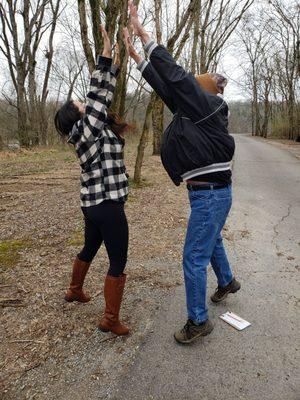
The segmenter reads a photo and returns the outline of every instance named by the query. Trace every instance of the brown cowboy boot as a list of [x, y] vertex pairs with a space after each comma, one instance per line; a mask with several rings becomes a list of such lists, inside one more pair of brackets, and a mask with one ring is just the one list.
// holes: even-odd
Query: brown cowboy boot
[[126, 279], [126, 275], [124, 274], [119, 277], [115, 277], [108, 275], [106, 277], [104, 287], [104, 295], [106, 304], [105, 313], [98, 325], [99, 329], [104, 332], [110, 331], [117, 335], [126, 335], [129, 333], [129, 329], [119, 321], [119, 315], [125, 283]]
[[77, 301], [85, 303], [90, 301], [91, 297], [85, 294], [82, 289], [85, 277], [91, 263], [86, 262], [82, 261], [77, 257], [76, 257], [73, 264], [73, 268], [72, 277], [71, 281], [70, 286], [65, 296], [65, 300], [69, 302]]

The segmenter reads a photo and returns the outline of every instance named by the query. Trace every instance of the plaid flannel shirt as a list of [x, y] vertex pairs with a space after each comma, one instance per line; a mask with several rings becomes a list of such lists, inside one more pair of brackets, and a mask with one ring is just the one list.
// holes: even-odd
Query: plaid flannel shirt
[[69, 136], [68, 142], [74, 145], [80, 162], [81, 170], [81, 207], [87, 207], [96, 205], [107, 199], [119, 201], [126, 201], [128, 194], [128, 182], [123, 153], [124, 144], [124, 140], [113, 133], [107, 123], [107, 110], [111, 104], [119, 70], [116, 66], [112, 65], [112, 59], [100, 56], [98, 62], [97, 68], [92, 74], [90, 84], [90, 90], [87, 96], [85, 114], [82, 119], [75, 123]]

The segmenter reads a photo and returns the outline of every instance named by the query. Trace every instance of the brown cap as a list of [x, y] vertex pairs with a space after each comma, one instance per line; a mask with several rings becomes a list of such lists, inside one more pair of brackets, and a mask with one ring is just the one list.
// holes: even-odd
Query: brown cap
[[220, 93], [220, 90], [218, 88], [216, 81], [213, 79], [209, 73], [204, 73], [206, 74], [196, 75], [195, 76], [195, 77], [200, 86], [205, 90], [212, 94], [218, 95], [216, 94]]

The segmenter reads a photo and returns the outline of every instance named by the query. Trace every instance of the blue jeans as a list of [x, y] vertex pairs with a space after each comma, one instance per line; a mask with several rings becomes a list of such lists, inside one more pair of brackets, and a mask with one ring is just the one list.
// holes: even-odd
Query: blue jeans
[[183, 257], [183, 264], [186, 294], [188, 318], [197, 323], [205, 322], [208, 318], [206, 303], [207, 268], [210, 262], [217, 277], [218, 285], [224, 287], [232, 281], [233, 277], [222, 240], [221, 232], [225, 223], [232, 204], [232, 191], [231, 186], [224, 189], [189, 191], [189, 197], [191, 208], [191, 213], [188, 225]]

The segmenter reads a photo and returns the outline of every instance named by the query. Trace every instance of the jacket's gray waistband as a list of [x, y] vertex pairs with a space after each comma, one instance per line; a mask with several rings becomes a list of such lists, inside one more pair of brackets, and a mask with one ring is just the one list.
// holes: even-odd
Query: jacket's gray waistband
[[226, 162], [224, 163], [216, 163], [203, 167], [192, 170], [187, 172], [182, 175], [181, 176], [183, 180], [187, 180], [192, 178], [196, 176], [203, 175], [215, 172], [219, 172], [229, 170], [231, 170], [231, 162]]

